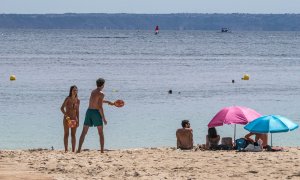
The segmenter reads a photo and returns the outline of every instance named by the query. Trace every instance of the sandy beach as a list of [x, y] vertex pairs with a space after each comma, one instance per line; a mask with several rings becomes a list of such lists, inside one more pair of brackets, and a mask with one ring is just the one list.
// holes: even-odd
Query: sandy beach
[[26, 179], [39, 179], [46, 180], [55, 179], [59, 180], [66, 179], [162, 179], [244, 179], [300, 179], [300, 148], [294, 147], [292, 148], [287, 148], [282, 152], [246, 152], [224, 151], [183, 151], [172, 148], [148, 148], [121, 150], [107, 151], [103, 154], [95, 150], [86, 150], [79, 154], [69, 152], [65, 153], [59, 150], [44, 150], [40, 149], [28, 150], [15, 150], [11, 151], [5, 150], [0, 151], [0, 179], [8, 179], [13, 180]]

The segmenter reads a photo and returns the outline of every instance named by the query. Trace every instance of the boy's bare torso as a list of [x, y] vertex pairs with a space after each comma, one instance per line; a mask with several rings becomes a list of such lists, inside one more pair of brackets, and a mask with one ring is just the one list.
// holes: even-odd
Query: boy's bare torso
[[89, 102], [89, 109], [100, 109], [102, 103], [99, 101], [103, 100], [104, 95], [102, 91], [97, 88], [98, 89], [94, 89], [91, 93], [90, 99]]

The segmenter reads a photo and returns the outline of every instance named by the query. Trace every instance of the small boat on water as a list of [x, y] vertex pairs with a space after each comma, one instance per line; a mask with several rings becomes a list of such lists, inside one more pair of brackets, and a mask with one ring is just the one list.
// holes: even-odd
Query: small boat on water
[[155, 35], [159, 34], [159, 27], [158, 24], [155, 28]]

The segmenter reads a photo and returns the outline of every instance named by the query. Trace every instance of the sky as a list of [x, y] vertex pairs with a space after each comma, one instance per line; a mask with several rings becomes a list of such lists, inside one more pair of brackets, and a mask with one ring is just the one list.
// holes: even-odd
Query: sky
[[134, 13], [153, 14], [184, 13], [254, 13], [267, 14], [300, 13], [300, 0], [0, 0], [0, 13], [11, 14], [9, 13], [24, 14], [40, 14], [53, 13], [57, 14], [64, 13]]

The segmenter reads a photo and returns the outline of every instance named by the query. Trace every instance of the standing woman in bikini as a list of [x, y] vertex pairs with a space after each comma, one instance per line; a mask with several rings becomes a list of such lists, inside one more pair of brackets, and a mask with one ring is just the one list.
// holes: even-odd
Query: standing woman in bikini
[[[64, 142], [65, 152], [69, 151], [68, 150], [68, 145], [69, 129], [71, 129], [71, 136], [72, 148], [72, 152], [75, 152], [76, 140], [76, 130], [79, 125], [79, 111], [80, 101], [77, 96], [78, 88], [74, 85], [70, 87], [70, 90], [68, 98], [67, 96], [61, 107], [61, 110], [64, 115], [63, 121], [64, 131]], [[76, 126], [72, 128], [69, 127], [68, 123], [68, 119], [71, 120], [75, 120], [76, 122]]]

